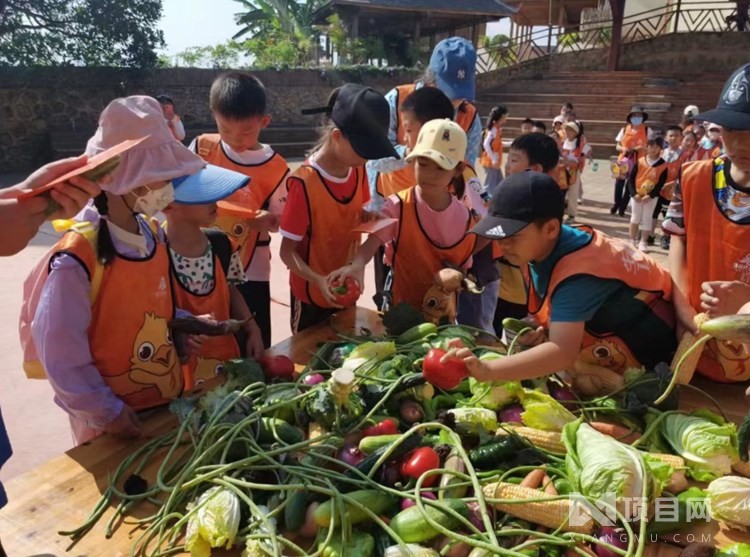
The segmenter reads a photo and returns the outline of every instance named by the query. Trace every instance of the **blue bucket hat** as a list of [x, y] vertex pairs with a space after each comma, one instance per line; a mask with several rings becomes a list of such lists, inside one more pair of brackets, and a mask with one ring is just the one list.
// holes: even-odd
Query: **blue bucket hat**
[[442, 41], [436, 45], [431, 56], [429, 67], [435, 75], [438, 88], [442, 90], [452, 101], [463, 99], [474, 102], [476, 94], [476, 64], [477, 56], [475, 48], [471, 42], [461, 37], [451, 37]]
[[193, 174], [177, 178], [172, 180], [174, 191], [174, 201], [181, 204], [196, 205], [213, 203], [226, 198], [250, 182], [250, 177], [243, 174], [213, 165], [207, 164], [204, 168]]

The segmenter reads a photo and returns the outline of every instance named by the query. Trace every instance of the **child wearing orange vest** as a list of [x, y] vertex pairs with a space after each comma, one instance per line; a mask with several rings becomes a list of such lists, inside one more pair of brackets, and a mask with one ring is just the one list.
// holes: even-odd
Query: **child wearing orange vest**
[[185, 365], [189, 367], [185, 375], [192, 379], [192, 384], [186, 385], [186, 390], [191, 389], [193, 394], [210, 389], [221, 381], [224, 362], [244, 355], [257, 359], [263, 355], [264, 350], [261, 332], [237, 286], [245, 282], [245, 270], [238, 245], [221, 231], [210, 228], [216, 218], [217, 202], [228, 197], [240, 188], [245, 187], [249, 179], [237, 173], [239, 179], [230, 187], [207, 190], [199, 184], [174, 180], [176, 200], [163, 210], [166, 217], [166, 234], [168, 243], [173, 295], [176, 307], [194, 316], [211, 316], [213, 320], [222, 321], [232, 318], [246, 321], [244, 326], [245, 344], [242, 351], [234, 335], [207, 337]]
[[[660, 193], [667, 180], [668, 166], [661, 156], [662, 146], [662, 141], [660, 137], [648, 139], [645, 156], [639, 159], [631, 171], [627, 181], [627, 187], [631, 198], [630, 205], [631, 209], [630, 236], [634, 246], [647, 254], [649, 248], [647, 238], [653, 229], [654, 215]], [[640, 242], [638, 242], [638, 232], [640, 228]]]
[[[620, 130], [616, 138], [616, 148], [619, 154], [618, 163], [628, 163], [631, 170], [639, 158], [643, 155], [650, 130], [645, 124], [648, 119], [648, 115], [641, 107], [633, 106], [626, 119], [626, 126]], [[630, 196], [626, 187], [626, 178], [615, 180], [614, 203], [610, 210], [610, 214], [618, 213], [622, 218], [628, 205]]]
[[[682, 164], [687, 161], [687, 154], [683, 152], [681, 144], [683, 140], [683, 131], [681, 127], [676, 125], [672, 125], [667, 128], [667, 132], [665, 138], [665, 145], [661, 156], [667, 164], [667, 177], [666, 182], [660, 193], [653, 215], [652, 228], [646, 243], [650, 246], [655, 243], [655, 236], [654, 231], [660, 215], [667, 212], [665, 210], [671, 200], [679, 175]], [[669, 234], [664, 234], [661, 239], [660, 247], [665, 250], [669, 250]]]
[[330, 274], [350, 261], [359, 246], [359, 236], [352, 231], [361, 222], [363, 210], [370, 197], [365, 168], [365, 161], [398, 156], [388, 137], [389, 107], [384, 97], [373, 89], [353, 84], [346, 84], [333, 92], [325, 107], [305, 110], [304, 114], [325, 113], [328, 122], [316, 147], [305, 162], [287, 180], [288, 197], [281, 221], [280, 232], [283, 237], [280, 256], [290, 270], [292, 331], [296, 333], [324, 321], [340, 308], [333, 293]]
[[[695, 119], [714, 123], [723, 127], [722, 136], [727, 154], [712, 160], [689, 162], [683, 166], [679, 183], [668, 211], [669, 219], [663, 225], [672, 235], [670, 247], [670, 266], [675, 286], [675, 303], [682, 331], [698, 332], [693, 319], [697, 312], [706, 311], [711, 317], [738, 313], [750, 297], [750, 160], [750, 63], [733, 72], [725, 85], [716, 108], [698, 115]], [[712, 339], [705, 346], [696, 371], [714, 380], [722, 382], [740, 382], [750, 380], [750, 352], [738, 343]]]
[[265, 87], [255, 76], [240, 71], [220, 75], [213, 83], [210, 92], [210, 105], [219, 133], [199, 135], [190, 147], [209, 163], [241, 173], [251, 178], [251, 183], [220, 203], [215, 225], [238, 244], [247, 280], [237, 286], [262, 333], [264, 347], [269, 348], [272, 336], [270, 308], [271, 240], [270, 232], [276, 232], [286, 199], [285, 180], [289, 171], [286, 160], [270, 146], [259, 142], [259, 133], [269, 125], [271, 118], [267, 111], [267, 99]]
[[518, 339], [521, 344], [534, 346], [520, 353], [493, 361], [481, 361], [469, 350], [451, 351], [442, 361], [455, 357], [463, 359], [471, 376], [482, 381], [531, 379], [566, 370], [573, 370], [578, 361], [604, 367], [621, 374], [630, 368], [652, 367], [661, 362], [669, 361], [676, 347], [674, 332], [674, 310], [670, 302], [672, 285], [669, 273], [658, 264], [624, 242], [611, 238], [591, 228], [563, 226], [564, 197], [554, 179], [547, 175], [533, 172], [522, 172], [504, 179], [493, 198], [488, 215], [471, 232], [499, 242], [507, 259], [526, 270], [529, 290], [529, 312], [540, 326], [537, 330]]
[[491, 196], [497, 185], [503, 178], [502, 170], [503, 166], [503, 148], [502, 129], [508, 115], [508, 110], [504, 105], [500, 105], [493, 108], [488, 118], [483, 145], [483, 150], [480, 160], [480, 164], [484, 167], [486, 175], [484, 186], [486, 195]]
[[469, 268], [477, 239], [466, 235], [474, 221], [473, 215], [449, 190], [450, 185], [462, 175], [466, 146], [466, 136], [460, 126], [448, 119], [428, 121], [422, 128], [416, 145], [406, 159], [415, 162], [417, 185], [389, 197], [380, 214], [385, 217], [397, 219], [397, 223], [371, 235], [358, 251], [352, 262], [333, 273], [332, 277], [340, 280], [349, 276], [361, 281], [365, 266], [383, 244], [387, 245], [386, 256], [392, 267], [391, 293], [393, 304], [407, 303], [419, 310], [423, 309], [424, 298], [433, 283], [434, 275], [447, 265], [457, 268]]
[[90, 156], [130, 139], [146, 138], [121, 156], [121, 163], [102, 185], [103, 191], [82, 217], [87, 222], [64, 235], [51, 251], [31, 328], [37, 355], [55, 393], [55, 402], [69, 414], [76, 442], [81, 443], [104, 432], [131, 438], [139, 434], [137, 411], [162, 405], [181, 395], [190, 379], [183, 376], [167, 322], [176, 314], [169, 273], [169, 253], [161, 230], [147, 221], [169, 204], [174, 196], [171, 180], [186, 176], [182, 186], [223, 187], [237, 183], [237, 176], [221, 169], [204, 172], [205, 162], [173, 138], [157, 101], [149, 97], [131, 97], [114, 100], [103, 111], [96, 134], [88, 142], [86, 153]]
[[573, 220], [577, 215], [577, 206], [580, 198], [581, 182], [582, 173], [585, 166], [585, 161], [591, 150], [590, 146], [586, 142], [581, 130], [580, 125], [576, 122], [565, 122], [563, 125], [563, 130], [565, 137], [561, 147], [561, 158], [565, 167], [565, 171], [568, 185], [567, 194], [567, 212], [569, 220]]
[[722, 155], [723, 147], [721, 136], [722, 130], [718, 125], [712, 123], [708, 123], [706, 129], [705, 137], [702, 138], [696, 150], [695, 156], [695, 160], [713, 160]]

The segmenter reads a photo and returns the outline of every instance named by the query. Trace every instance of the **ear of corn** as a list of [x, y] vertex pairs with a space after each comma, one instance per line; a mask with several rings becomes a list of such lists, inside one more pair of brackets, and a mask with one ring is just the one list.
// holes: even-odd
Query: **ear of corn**
[[[703, 351], [699, 349], [697, 349], [689, 355], [678, 369], [677, 368], [681, 358], [688, 350], [698, 342], [704, 343], [708, 340], [703, 338], [703, 335], [697, 336], [689, 332], [685, 332], [679, 344], [670, 366], [672, 373], [677, 373], [677, 384], [688, 384], [692, 379]], [[700, 313], [695, 316], [694, 321], [698, 328], [709, 319], [706, 313]]]
[[573, 375], [572, 379], [574, 390], [585, 396], [597, 396], [606, 395], [621, 389], [625, 386], [624, 378], [619, 374], [605, 367], [577, 360], [574, 366]]
[[[545, 431], [533, 428], [522, 426], [506, 425], [505, 428], [515, 433], [537, 447], [551, 452], [564, 454], [566, 450], [561, 437], [561, 433], [552, 431]], [[497, 436], [506, 436], [510, 434], [505, 429], [499, 428], [496, 433]]]
[[594, 527], [594, 520], [583, 511], [576, 514], [583, 519], [584, 524], [573, 526], [569, 524], [574, 502], [567, 499], [557, 499], [536, 489], [522, 487], [518, 485], [502, 482], [486, 484], [483, 489], [484, 496], [489, 499], [513, 501], [518, 501], [518, 503], [511, 503], [497, 502], [491, 503], [498, 510], [524, 520], [553, 529], [560, 528], [565, 531], [591, 535]]
[[685, 460], [680, 456], [662, 453], [648, 453], [649, 456], [671, 466], [674, 470], [684, 470], [686, 467]]

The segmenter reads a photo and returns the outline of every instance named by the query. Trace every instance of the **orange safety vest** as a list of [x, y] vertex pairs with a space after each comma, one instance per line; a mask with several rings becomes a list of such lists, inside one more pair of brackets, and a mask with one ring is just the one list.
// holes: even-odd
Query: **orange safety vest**
[[[183, 368], [185, 379], [185, 390], [194, 395], [212, 388], [223, 382], [223, 363], [228, 360], [240, 357], [239, 345], [233, 335], [207, 337], [200, 350]], [[222, 321], [229, 319], [231, 306], [230, 291], [226, 276], [216, 253], [214, 253], [213, 262], [214, 268], [215, 286], [211, 292], [200, 295], [194, 294], [184, 287], [178, 277], [171, 256], [170, 264], [173, 293], [176, 307], [189, 312], [193, 315], [202, 315], [213, 314], [215, 320]]]
[[[503, 169], [503, 153], [502, 130], [500, 128], [496, 130], [496, 135], [491, 144], [491, 150], [498, 155], [498, 160], [497, 164], [494, 164], [489, 156], [483, 148], [480, 158], [480, 163], [483, 167], [488, 168]], [[489, 133], [487, 130], [485, 134]]]
[[401, 115], [401, 108], [406, 98], [416, 90], [416, 86], [415, 82], [410, 84], [401, 85], [396, 87], [397, 125], [397, 143], [404, 146], [406, 138]]
[[[174, 314], [173, 298], [169, 274], [169, 257], [166, 244], [157, 240], [153, 252], [147, 259], [135, 260], [116, 255], [112, 263], [104, 267], [100, 291], [91, 308], [91, 322], [87, 332], [93, 363], [115, 395], [136, 410], [160, 406], [181, 395], [184, 389], [184, 378], [167, 324]], [[90, 241], [80, 234], [68, 232], [58, 243], [55, 253], [67, 253], [77, 258], [91, 277], [96, 264], [96, 253]]]
[[478, 111], [475, 105], [468, 101], [465, 100], [461, 102], [456, 110], [454, 120], [464, 131], [468, 135], [469, 131], [478, 115]]
[[577, 166], [567, 166], [565, 163], [570, 153], [578, 160], [582, 157], [583, 149], [586, 145], [582, 137], [577, 146], [574, 150], [561, 149], [561, 153], [562, 157], [557, 167], [557, 180], [558, 184], [563, 191], [567, 191], [571, 185], [572, 185], [577, 181], [578, 173], [581, 168], [581, 163], [579, 162]]
[[[363, 207], [363, 193], [368, 187], [365, 169], [361, 167], [351, 169], [356, 174], [356, 186], [351, 196], [340, 201], [334, 197], [320, 173], [312, 166], [302, 165], [292, 174], [302, 182], [307, 201], [310, 218], [310, 226], [303, 240], [297, 243], [296, 251], [315, 273], [325, 276], [347, 264], [352, 260], [360, 244], [360, 234], [351, 232], [359, 224]], [[323, 308], [331, 308], [319, 289], [294, 273], [290, 273], [290, 284], [293, 295], [298, 299], [306, 303], [311, 303]]]
[[[623, 135], [620, 143], [624, 148], [629, 150], [634, 149], [638, 151], [640, 157], [644, 148], [646, 147], [647, 139], [648, 139], [646, 126], [642, 125], [635, 129], [629, 124], [626, 124]], [[620, 152], [618, 159], [622, 159], [625, 158], [625, 154]]]
[[[701, 312], [700, 296], [702, 292], [701, 283], [708, 281], [728, 281], [737, 280], [750, 283], [750, 224], [739, 224], [731, 221], [718, 209], [714, 196], [714, 189], [721, 190], [728, 187], [724, 173], [724, 156], [712, 161], [699, 161], [687, 163], [683, 168], [681, 180], [687, 247], [686, 261], [687, 295], [692, 307]], [[712, 339], [707, 343], [697, 369], [701, 373], [717, 381], [727, 382], [744, 381], [750, 378], [750, 357], [739, 343], [721, 342]]]
[[[224, 152], [219, 134], [205, 134], [197, 137], [197, 153], [208, 163], [241, 173], [251, 178], [250, 183], [231, 195], [227, 200], [252, 210], [267, 210], [270, 200], [276, 191], [283, 183], [289, 171], [287, 163], [283, 157], [276, 153], [264, 163], [256, 165], [245, 165], [234, 162]], [[240, 254], [245, 270], [249, 268], [258, 247], [270, 245], [270, 235], [265, 231], [261, 232], [251, 229], [247, 220], [237, 216], [219, 214], [215, 222], [216, 225], [240, 246]]]
[[397, 194], [400, 199], [400, 212], [398, 237], [393, 241], [393, 254], [392, 258], [393, 280], [392, 292], [394, 305], [405, 301], [417, 309], [422, 308], [425, 295], [432, 285], [435, 273], [445, 267], [444, 261], [456, 267], [462, 267], [471, 256], [478, 240], [475, 236], [467, 233], [474, 224], [474, 218], [467, 209], [466, 235], [453, 246], [441, 247], [435, 244], [425, 233], [420, 221], [417, 207], [418, 203], [415, 188], [412, 187]]
[[404, 190], [417, 184], [413, 164], [409, 164], [401, 169], [393, 172], [385, 173], [378, 173], [376, 179], [376, 192], [382, 196], [386, 197]]
[[644, 158], [639, 159], [635, 185], [636, 193], [642, 196], [648, 196], [656, 186], [662, 173], [667, 171], [664, 165], [652, 166], [648, 164], [645, 156]]
[[527, 271], [527, 281], [529, 289], [529, 311], [545, 329], [550, 323], [551, 300], [557, 287], [566, 280], [574, 276], [587, 275], [619, 281], [640, 292], [633, 298], [613, 300], [609, 308], [602, 306], [594, 317], [586, 323], [579, 360], [604, 367], [623, 374], [628, 368], [639, 368], [643, 365], [654, 365], [660, 361], [668, 361], [677, 345], [674, 335], [674, 310], [671, 304], [672, 282], [668, 271], [655, 261], [623, 241], [609, 237], [587, 226], [579, 228], [591, 234], [591, 240], [584, 246], [561, 257], [552, 270], [546, 293], [542, 295], [536, 291]]

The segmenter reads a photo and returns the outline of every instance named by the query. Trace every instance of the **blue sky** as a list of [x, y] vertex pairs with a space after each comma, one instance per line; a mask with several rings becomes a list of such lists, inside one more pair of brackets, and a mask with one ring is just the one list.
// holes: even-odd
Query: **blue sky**
[[[201, 46], [214, 45], [230, 39], [240, 28], [234, 23], [233, 15], [237, 12], [242, 11], [242, 4], [233, 0], [163, 0], [163, 15], [161, 27], [164, 32], [166, 44], [165, 54], [174, 55], [192, 46]], [[498, 29], [507, 33], [507, 29], [491, 24], [489, 35], [493, 34], [492, 29]]]

